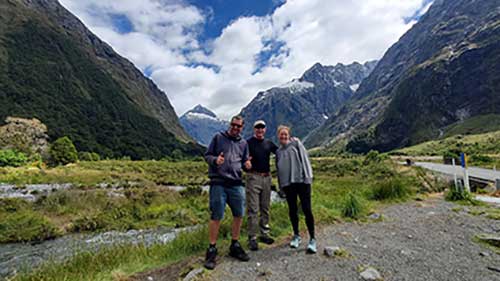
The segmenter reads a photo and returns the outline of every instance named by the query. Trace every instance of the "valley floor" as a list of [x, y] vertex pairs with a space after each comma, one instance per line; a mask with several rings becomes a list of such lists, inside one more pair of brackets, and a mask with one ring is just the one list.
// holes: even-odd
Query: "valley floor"
[[[466, 280], [483, 281], [500, 280], [500, 273], [494, 269], [500, 270], [500, 256], [497, 248], [491, 248], [477, 242], [477, 236], [483, 234], [499, 235], [500, 229], [500, 221], [491, 219], [479, 212], [473, 211], [479, 207], [463, 206], [445, 201], [439, 196], [434, 196], [421, 202], [415, 201], [390, 206], [382, 210], [382, 219], [369, 223], [345, 223], [328, 226], [319, 230], [318, 238], [319, 244], [318, 254], [314, 255], [305, 254], [305, 241], [297, 251], [289, 248], [286, 241], [282, 241], [278, 246], [251, 253], [251, 262], [241, 263], [229, 257], [221, 257], [218, 266], [213, 272], [202, 271], [197, 280], [362, 280], [360, 272], [369, 265], [379, 271], [384, 280]], [[158, 270], [137, 275], [135, 280], [172, 280], [176, 273], [178, 278], [190, 272], [185, 267], [199, 268], [202, 266], [202, 257], [197, 260], [186, 262]], [[328, 257], [323, 254], [324, 246], [338, 246], [345, 250], [344, 255]], [[494, 205], [488, 209], [499, 210]]]

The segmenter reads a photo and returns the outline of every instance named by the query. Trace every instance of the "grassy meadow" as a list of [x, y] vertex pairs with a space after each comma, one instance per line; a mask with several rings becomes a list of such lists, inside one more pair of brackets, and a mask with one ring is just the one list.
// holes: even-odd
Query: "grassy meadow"
[[408, 156], [440, 156], [457, 154], [460, 152], [464, 152], [469, 155], [469, 165], [478, 166], [489, 168], [495, 167], [500, 168], [500, 131], [496, 131], [488, 133], [471, 135], [457, 135], [438, 140], [431, 141], [422, 143], [414, 146], [401, 149], [390, 152], [390, 154]]
[[[208, 183], [206, 175], [207, 165], [202, 161], [167, 162], [163, 161], [114, 161], [85, 162], [47, 169], [34, 167], [0, 168], [0, 182], [21, 185], [31, 183], [74, 183], [73, 188], [43, 196], [35, 202], [28, 202], [17, 199], [0, 199], [0, 242], [44, 240], [68, 233], [155, 228], [160, 226], [175, 227], [202, 225], [197, 230], [183, 234], [169, 244], [149, 247], [124, 245], [101, 250], [96, 254], [82, 253], [63, 263], [49, 262], [37, 269], [17, 275], [13, 280], [120, 280], [134, 273], [156, 268], [195, 255], [202, 255], [207, 245], [208, 196], [199, 187]], [[414, 198], [416, 194], [443, 190], [446, 184], [418, 169], [398, 166], [392, 162], [376, 155], [369, 157], [337, 157], [311, 159], [315, 175], [312, 198], [314, 215], [318, 225], [332, 224], [345, 220], [367, 220], [367, 215], [383, 205]], [[271, 210], [272, 236], [284, 240], [291, 232], [286, 203], [275, 203]], [[225, 217], [221, 231], [219, 247], [223, 255], [230, 237], [230, 218]], [[180, 192], [167, 190], [164, 185], [182, 185], [190, 188]], [[242, 233], [242, 240], [246, 246], [246, 231], [244, 226]], [[305, 231], [305, 224], [300, 228]]]

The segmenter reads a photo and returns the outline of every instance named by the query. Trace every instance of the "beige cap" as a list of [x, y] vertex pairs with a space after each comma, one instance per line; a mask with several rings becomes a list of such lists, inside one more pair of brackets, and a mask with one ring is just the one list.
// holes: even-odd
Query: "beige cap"
[[258, 120], [254, 122], [253, 127], [255, 127], [259, 125], [261, 125], [265, 127], [266, 125], [266, 123], [262, 120]]

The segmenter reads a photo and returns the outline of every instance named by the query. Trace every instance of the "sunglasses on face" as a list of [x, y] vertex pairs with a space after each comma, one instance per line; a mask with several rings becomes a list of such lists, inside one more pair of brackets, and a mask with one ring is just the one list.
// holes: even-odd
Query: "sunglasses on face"
[[264, 126], [257, 126], [253, 128], [257, 129], [263, 129], [266, 127]]
[[230, 127], [242, 128], [243, 126], [244, 125], [233, 123], [229, 124], [232, 126]]

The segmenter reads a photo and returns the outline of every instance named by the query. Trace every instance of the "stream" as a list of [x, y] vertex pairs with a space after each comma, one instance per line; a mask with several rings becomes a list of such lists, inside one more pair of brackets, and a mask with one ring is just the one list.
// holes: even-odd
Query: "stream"
[[[48, 260], [61, 261], [70, 258], [79, 252], [94, 252], [104, 247], [109, 247], [118, 245], [143, 244], [146, 246], [150, 246], [154, 244], [164, 244], [169, 242], [176, 238], [180, 232], [195, 230], [197, 226], [175, 229], [169, 228], [164, 228], [145, 230], [131, 230], [126, 232], [112, 231], [102, 233], [84, 234], [71, 234], [51, 240], [35, 243], [12, 243], [0, 244], [0, 280], [7, 278], [23, 270], [30, 271]], [[39, 196], [49, 194], [56, 191], [72, 188], [72, 184], [45, 184], [27, 185], [20, 187], [14, 185], [0, 184], [0, 198], [19, 198], [30, 201], [35, 201]], [[280, 198], [273, 190], [271, 197], [271, 202], [284, 202], [284, 199]], [[166, 186], [164, 187], [178, 192], [186, 189], [186, 187], [180, 186]], [[200, 188], [207, 193], [209, 189], [207, 185]]]

